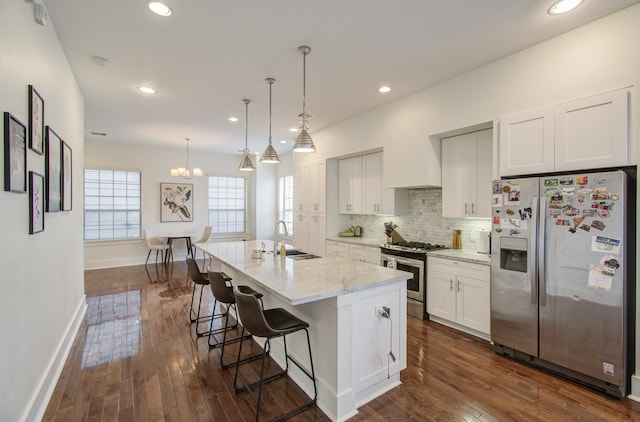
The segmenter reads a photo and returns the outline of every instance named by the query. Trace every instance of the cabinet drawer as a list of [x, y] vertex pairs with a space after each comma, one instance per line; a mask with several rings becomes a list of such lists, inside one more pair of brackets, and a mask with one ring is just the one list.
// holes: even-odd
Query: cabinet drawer
[[349, 255], [352, 260], [356, 260], [370, 263], [375, 264], [380, 264], [380, 249], [373, 247], [359, 245], [355, 245], [351, 244], [349, 247]]
[[427, 270], [428, 272], [435, 271], [445, 272], [472, 278], [488, 282], [490, 279], [490, 266], [443, 258], [435, 257], [428, 257], [428, 265]]
[[344, 258], [349, 258], [349, 245], [345, 243], [326, 240], [326, 256], [338, 256]]

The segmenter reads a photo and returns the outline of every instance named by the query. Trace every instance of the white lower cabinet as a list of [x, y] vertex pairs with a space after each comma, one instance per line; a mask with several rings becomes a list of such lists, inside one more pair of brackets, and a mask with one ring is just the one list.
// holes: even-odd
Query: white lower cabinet
[[326, 240], [326, 256], [335, 256], [378, 265], [380, 264], [381, 258], [380, 248], [376, 247], [329, 240]]
[[440, 319], [452, 323], [453, 328], [469, 329], [472, 334], [483, 334], [488, 338], [490, 331], [490, 266], [434, 257], [428, 257], [427, 274], [427, 311], [436, 321]]

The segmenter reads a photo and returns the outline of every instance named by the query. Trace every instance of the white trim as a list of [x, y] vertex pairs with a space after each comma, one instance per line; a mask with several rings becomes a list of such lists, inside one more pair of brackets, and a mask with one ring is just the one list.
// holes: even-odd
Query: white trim
[[43, 417], [71, 349], [72, 346], [85, 315], [87, 309], [86, 296], [83, 295], [73, 316], [61, 340], [57, 349], [49, 363], [48, 368], [43, 375], [39, 383], [39, 388], [36, 389], [23, 416], [22, 421], [40, 421]]

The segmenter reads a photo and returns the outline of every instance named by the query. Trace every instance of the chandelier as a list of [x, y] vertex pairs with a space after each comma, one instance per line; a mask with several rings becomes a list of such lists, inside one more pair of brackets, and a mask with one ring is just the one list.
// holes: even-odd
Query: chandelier
[[176, 177], [182, 177], [186, 179], [190, 179], [195, 176], [201, 176], [204, 174], [200, 168], [196, 168], [190, 169], [189, 164], [189, 146], [190, 138], [185, 138], [187, 145], [187, 150], [186, 165], [185, 167], [173, 168], [170, 170], [170, 175]]

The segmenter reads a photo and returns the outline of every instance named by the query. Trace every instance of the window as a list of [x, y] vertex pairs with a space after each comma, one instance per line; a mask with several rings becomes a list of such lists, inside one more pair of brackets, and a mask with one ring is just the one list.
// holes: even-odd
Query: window
[[115, 239], [140, 238], [141, 224], [141, 174], [137, 172], [89, 169], [85, 169], [84, 174], [84, 240], [108, 240]]
[[208, 221], [214, 233], [246, 233], [246, 228], [247, 180], [243, 177], [231, 177], [209, 176], [208, 201]]
[[[284, 176], [279, 179], [278, 209], [279, 219], [285, 222], [287, 226], [289, 235], [293, 235], [293, 176]], [[284, 229], [280, 224], [280, 234], [284, 236]]]

